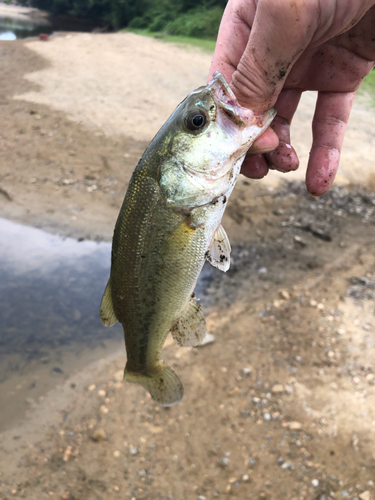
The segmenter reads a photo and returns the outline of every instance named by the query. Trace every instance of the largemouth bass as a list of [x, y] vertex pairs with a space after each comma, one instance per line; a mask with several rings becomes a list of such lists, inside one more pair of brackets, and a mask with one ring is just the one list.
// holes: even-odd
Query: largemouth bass
[[210, 83], [195, 90], [179, 105], [149, 145], [133, 173], [114, 231], [110, 277], [102, 299], [100, 314], [103, 325], [112, 326], [117, 320], [123, 325], [127, 356], [124, 380], [142, 385], [160, 405], [168, 406], [177, 403], [183, 397], [183, 385], [173, 370], [161, 360], [160, 353], [169, 332], [181, 346], [193, 346], [199, 344], [207, 333], [205, 320], [202, 310], [193, 293], [199, 275], [206, 259], [215, 267], [227, 272], [230, 264], [230, 244], [221, 223], [223, 213], [240, 171], [241, 164], [247, 151], [256, 138], [262, 134], [275, 116], [275, 111], [271, 110], [260, 116], [241, 106], [222, 75], [216, 72]]

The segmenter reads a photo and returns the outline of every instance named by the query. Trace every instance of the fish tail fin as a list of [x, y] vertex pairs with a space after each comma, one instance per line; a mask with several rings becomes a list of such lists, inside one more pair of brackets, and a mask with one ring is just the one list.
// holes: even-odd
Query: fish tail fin
[[130, 372], [125, 366], [124, 380], [130, 382], [142, 385], [150, 394], [152, 398], [161, 406], [171, 406], [177, 403], [182, 399], [184, 391], [183, 386], [179, 378], [176, 374], [167, 364], [160, 360], [157, 366], [144, 372], [140, 373]]

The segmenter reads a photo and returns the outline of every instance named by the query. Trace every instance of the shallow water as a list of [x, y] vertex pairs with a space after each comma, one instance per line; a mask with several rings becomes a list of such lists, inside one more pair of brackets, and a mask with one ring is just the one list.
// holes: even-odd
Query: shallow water
[[87, 241], [78, 241], [49, 234], [37, 229], [0, 219], [0, 364], [0, 387], [1, 399], [6, 398], [9, 404], [0, 404], [0, 429], [13, 413], [20, 414], [25, 398], [36, 398], [66, 378], [76, 369], [89, 362], [104, 356], [116, 348], [123, 348], [122, 327], [118, 324], [108, 330], [101, 324], [98, 313], [101, 297], [109, 274], [110, 258], [110, 244]]
[[[0, 395], [0, 430], [4, 429], [24, 415], [26, 408], [53, 387], [89, 363], [103, 357], [116, 350], [124, 351], [122, 327], [118, 323], [110, 328], [103, 327], [99, 318], [99, 304], [109, 275], [111, 244], [106, 242], [80, 241], [49, 234], [41, 230], [0, 219]], [[204, 268], [196, 288], [197, 295], [203, 298], [202, 303], [207, 312], [208, 302], [203, 292], [211, 280], [212, 267]]]
[[48, 24], [38, 25], [40, 24], [34, 24], [30, 21], [29, 23], [25, 23], [21, 24], [20, 22], [16, 23], [9, 19], [0, 19], [0, 40], [6, 40], [8, 41], [35, 36], [37, 36], [41, 33], [51, 34], [53, 31], [53, 26]]
[[79, 19], [72, 16], [51, 16], [45, 19], [39, 19], [39, 21], [31, 17], [22, 19], [13, 19], [10, 17], [0, 17], [0, 41], [9, 41], [31, 37], [35, 37], [42, 33], [50, 35], [55, 32], [60, 31], [85, 32], [89, 32], [97, 30], [101, 32], [108, 31], [111, 27], [100, 21]]

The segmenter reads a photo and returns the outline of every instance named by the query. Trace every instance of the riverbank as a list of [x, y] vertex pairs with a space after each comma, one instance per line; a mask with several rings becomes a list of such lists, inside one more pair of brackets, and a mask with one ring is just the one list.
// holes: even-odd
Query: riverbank
[[[240, 178], [225, 215], [224, 225], [233, 246], [230, 273], [216, 272], [206, 291], [215, 307], [208, 319], [209, 330], [216, 335], [216, 342], [199, 349], [183, 349], [168, 340], [163, 358], [176, 370], [186, 387], [183, 402], [169, 410], [156, 407], [141, 387], [121, 383], [124, 355], [108, 357], [72, 375], [45, 396], [32, 402], [25, 422], [0, 436], [0, 490], [3, 498], [86, 500], [234, 498], [257, 499], [374, 498], [375, 397], [373, 289], [375, 280], [373, 115], [364, 101], [356, 106], [348, 129], [340, 176], [333, 191], [319, 201], [307, 196], [301, 183], [303, 170], [288, 177], [273, 172], [267, 181], [257, 182]], [[65, 235], [110, 241], [114, 224], [130, 175], [149, 140], [181, 98], [205, 81], [211, 56], [194, 48], [183, 48], [131, 34], [101, 35], [61, 34], [46, 42], [1, 42], [0, 107], [5, 126], [0, 134], [0, 216]], [[314, 96], [307, 95], [296, 118], [293, 140], [304, 164], [309, 153], [309, 124]], [[285, 185], [285, 180], [296, 179], [296, 184]]]

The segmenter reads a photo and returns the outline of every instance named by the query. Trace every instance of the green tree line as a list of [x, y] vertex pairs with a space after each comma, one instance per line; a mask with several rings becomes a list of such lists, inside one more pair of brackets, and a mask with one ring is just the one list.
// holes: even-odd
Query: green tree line
[[227, 0], [18, 0], [21, 4], [33, 6], [50, 12], [55, 15], [66, 14], [81, 18], [101, 20], [107, 22], [115, 29], [126, 27], [149, 30], [155, 32], [165, 32], [171, 35], [177, 35], [204, 38], [215, 38]]

